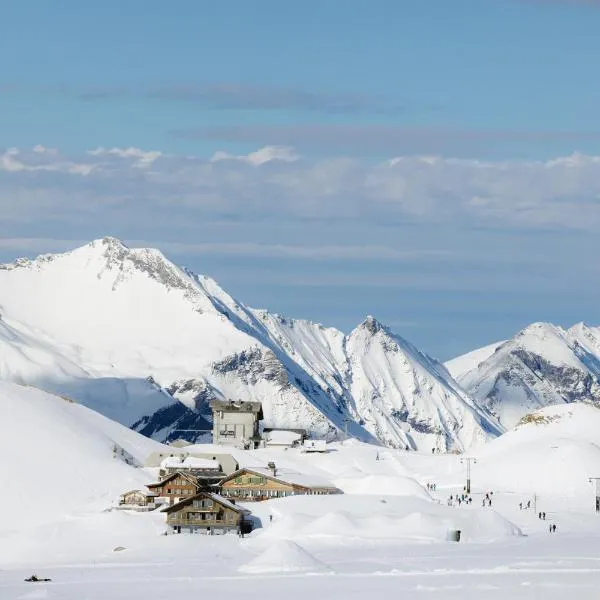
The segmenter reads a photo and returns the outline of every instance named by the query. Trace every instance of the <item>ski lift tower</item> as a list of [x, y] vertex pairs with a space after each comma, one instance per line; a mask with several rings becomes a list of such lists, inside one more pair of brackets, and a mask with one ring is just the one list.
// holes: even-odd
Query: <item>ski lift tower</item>
[[595, 507], [596, 513], [600, 513], [600, 477], [590, 477], [589, 479], [589, 483], [595, 482]]
[[475, 463], [477, 462], [476, 458], [472, 457], [465, 457], [460, 459], [461, 464], [466, 463], [467, 468], [466, 491], [469, 495], [471, 492], [471, 463]]

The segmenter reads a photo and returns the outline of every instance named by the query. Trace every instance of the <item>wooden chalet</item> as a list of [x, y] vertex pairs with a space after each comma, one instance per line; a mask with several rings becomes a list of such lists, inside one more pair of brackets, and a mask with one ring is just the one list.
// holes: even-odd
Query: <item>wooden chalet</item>
[[174, 533], [201, 533], [214, 534], [225, 533], [229, 531], [237, 531], [241, 533], [249, 533], [252, 529], [252, 523], [246, 518], [251, 514], [249, 510], [243, 508], [217, 494], [203, 491], [180, 501], [163, 509], [162, 512], [167, 513], [167, 524]]
[[181, 500], [197, 494], [202, 486], [197, 477], [191, 474], [182, 472], [174, 472], [158, 482], [149, 484], [146, 486], [156, 497], [157, 501], [163, 503], [167, 502], [172, 506]]
[[148, 511], [153, 510], [158, 507], [155, 502], [156, 494], [141, 490], [131, 490], [120, 495], [118, 509], [125, 510]]
[[295, 495], [325, 495], [343, 493], [329, 482], [320, 478], [306, 475], [285, 469], [280, 470], [275, 467], [274, 463], [269, 463], [269, 468], [265, 469], [259, 468], [242, 468], [222, 480], [220, 484], [220, 493], [223, 497], [233, 499], [245, 501], [258, 501]]

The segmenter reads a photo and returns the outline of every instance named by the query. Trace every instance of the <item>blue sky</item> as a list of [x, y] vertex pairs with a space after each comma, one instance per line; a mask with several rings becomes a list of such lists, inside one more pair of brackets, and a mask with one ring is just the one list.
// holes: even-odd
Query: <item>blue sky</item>
[[132, 243], [156, 245], [175, 261], [212, 276], [243, 302], [349, 329], [370, 312], [427, 351], [442, 358], [509, 336], [534, 320], [599, 323], [597, 253], [600, 216], [600, 79], [597, 75], [600, 52], [600, 2], [580, 0], [465, 0], [281, 2], [113, 1], [95, 4], [64, 0], [59, 3], [19, 2], [4, 6], [0, 23], [0, 259], [64, 249], [91, 238], [112, 234]]

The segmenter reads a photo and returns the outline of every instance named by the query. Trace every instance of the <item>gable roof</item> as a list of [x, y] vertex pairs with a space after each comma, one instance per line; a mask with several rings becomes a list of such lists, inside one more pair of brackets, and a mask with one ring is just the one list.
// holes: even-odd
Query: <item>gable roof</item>
[[219, 504], [240, 514], [247, 515], [252, 514], [249, 510], [239, 506], [217, 494], [209, 492], [200, 492], [192, 496], [188, 497], [176, 503], [161, 510], [161, 512], [170, 513], [178, 510], [189, 504], [194, 500], [200, 498], [209, 498], [218, 504]]
[[150, 489], [153, 488], [161, 487], [165, 484], [171, 481], [179, 476], [185, 479], [194, 486], [198, 486], [198, 482], [196, 478], [192, 475], [182, 472], [178, 471], [166, 477], [158, 482], [147, 484], [146, 487]]
[[337, 489], [332, 483], [320, 477], [316, 476], [303, 474], [289, 469], [284, 469], [276, 468], [276, 475], [274, 476], [270, 468], [256, 467], [250, 468], [244, 467], [233, 473], [221, 481], [221, 485], [239, 476], [244, 473], [254, 474], [280, 483], [314, 489]]

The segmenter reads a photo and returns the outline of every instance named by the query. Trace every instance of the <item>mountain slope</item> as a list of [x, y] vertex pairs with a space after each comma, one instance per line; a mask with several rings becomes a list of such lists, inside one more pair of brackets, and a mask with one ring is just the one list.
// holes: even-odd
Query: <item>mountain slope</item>
[[459, 383], [481, 404], [487, 407], [505, 427], [512, 427], [527, 413], [548, 405], [582, 401], [587, 402], [600, 402], [600, 361], [593, 351], [597, 348], [598, 331], [581, 324], [568, 330], [546, 323], [534, 323], [500, 346], [489, 358], [458, 378]]
[[488, 359], [505, 341], [497, 342], [474, 350], [445, 362], [444, 365], [445, 367], [454, 379], [458, 380], [461, 376], [477, 367], [481, 363]]
[[484, 442], [500, 434], [501, 430], [457, 385], [443, 366], [418, 350], [413, 345], [392, 333], [375, 319], [370, 317], [352, 332], [347, 341], [351, 377], [350, 388], [356, 414], [376, 436], [390, 445], [396, 445], [396, 439], [402, 440], [407, 448], [429, 448], [462, 450]]
[[[0, 437], [2, 441], [3, 475], [16, 486], [17, 493], [4, 493], [0, 502], [0, 536], [16, 528], [15, 514], [24, 514], [28, 517], [18, 523], [18, 528], [35, 527], [65, 518], [101, 511], [113, 505], [121, 492], [141, 487], [151, 479], [151, 475], [126, 463], [123, 458], [141, 465], [152, 451], [166, 451], [165, 447], [82, 406], [33, 388], [0, 381]], [[40, 491], [50, 491], [43, 496], [40, 502]]]
[[[497, 434], [498, 430], [486, 412], [477, 409], [443, 367], [399, 338], [382, 341], [380, 332], [361, 326], [351, 335], [307, 321], [288, 319], [264, 310], [249, 309], [222, 290], [214, 280], [177, 267], [155, 249], [130, 249], [114, 238], [106, 238], [61, 255], [47, 255], [0, 266], [0, 314], [4, 315], [3, 345], [11, 347], [1, 373], [4, 379], [29, 383], [54, 392], [69, 395], [120, 422], [161, 440], [187, 435], [210, 427], [209, 401], [214, 397], [262, 401], [266, 427], [301, 427], [320, 437], [336, 437], [346, 426], [350, 434], [366, 441], [376, 438], [391, 446], [417, 448], [434, 440], [443, 449], [462, 449], [474, 442]], [[375, 359], [368, 336], [378, 337], [383, 359]]]

